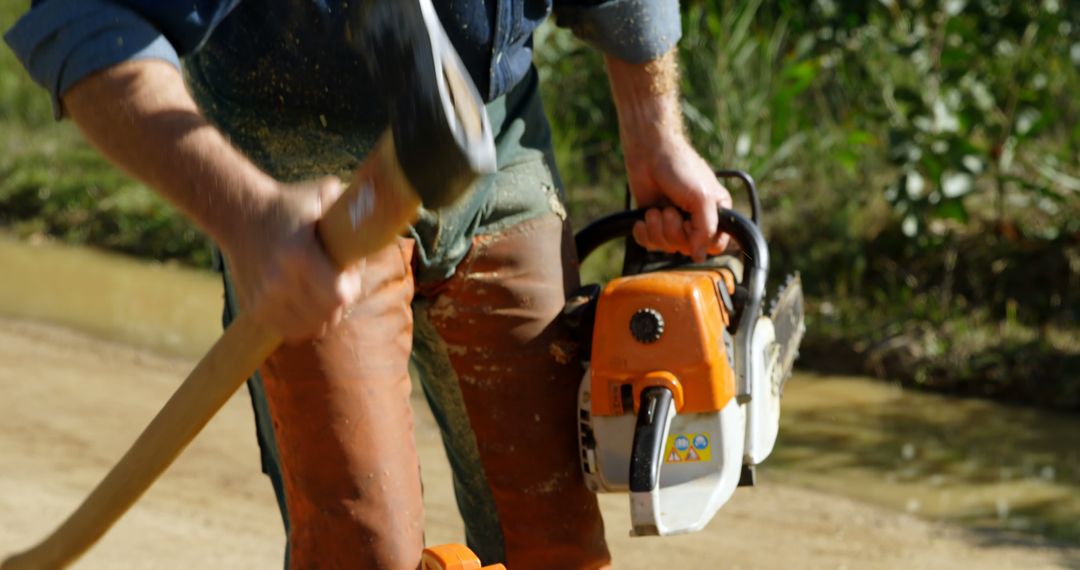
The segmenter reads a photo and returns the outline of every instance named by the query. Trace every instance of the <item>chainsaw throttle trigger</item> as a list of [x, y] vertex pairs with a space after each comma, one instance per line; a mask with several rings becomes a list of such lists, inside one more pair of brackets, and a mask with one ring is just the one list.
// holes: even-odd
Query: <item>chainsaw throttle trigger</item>
[[675, 406], [672, 392], [668, 388], [655, 386], [643, 390], [633, 438], [629, 477], [630, 492], [648, 493], [657, 487], [662, 459], [663, 446], [670, 426], [670, 421], [675, 414]]

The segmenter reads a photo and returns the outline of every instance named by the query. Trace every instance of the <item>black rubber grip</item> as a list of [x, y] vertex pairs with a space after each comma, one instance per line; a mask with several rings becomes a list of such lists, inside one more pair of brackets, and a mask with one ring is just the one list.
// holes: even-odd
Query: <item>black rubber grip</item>
[[656, 488], [659, 482], [660, 468], [664, 460], [664, 432], [673, 400], [673, 394], [669, 389], [657, 386], [647, 388], [642, 392], [632, 446], [629, 476], [629, 485], [631, 492], [649, 492]]

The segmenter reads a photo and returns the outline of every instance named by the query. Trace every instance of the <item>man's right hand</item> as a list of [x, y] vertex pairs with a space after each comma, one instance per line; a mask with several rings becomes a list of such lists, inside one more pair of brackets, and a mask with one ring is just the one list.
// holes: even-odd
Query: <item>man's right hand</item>
[[64, 108], [88, 138], [108, 159], [151, 187], [184, 212], [221, 245], [231, 263], [241, 304], [256, 320], [292, 342], [319, 336], [341, 319], [345, 308], [360, 295], [360, 268], [336, 269], [316, 238], [315, 223], [343, 190], [335, 178], [290, 185], [277, 182], [243, 156], [202, 116], [186, 90], [177, 68], [157, 60], [134, 60], [105, 69], [81, 80], [63, 96]]
[[342, 269], [337, 268], [323, 249], [316, 233], [317, 222], [343, 191], [340, 181], [332, 176], [324, 179], [289, 185], [280, 185], [261, 200], [232, 235], [231, 243], [223, 244], [232, 271], [241, 306], [258, 322], [275, 330], [289, 343], [322, 336], [343, 318], [345, 309], [360, 296], [362, 264]]

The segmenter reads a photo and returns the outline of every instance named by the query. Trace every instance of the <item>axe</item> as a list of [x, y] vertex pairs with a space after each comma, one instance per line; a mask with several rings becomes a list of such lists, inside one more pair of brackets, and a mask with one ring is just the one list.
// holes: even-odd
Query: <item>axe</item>
[[[318, 235], [329, 257], [340, 267], [346, 267], [390, 244], [413, 219], [420, 204], [431, 209], [448, 205], [465, 192], [478, 176], [495, 170], [495, 151], [491, 129], [480, 96], [446, 35], [429, 0], [367, 0], [350, 2], [347, 32], [351, 43], [357, 48], [372, 77], [383, 87], [383, 101], [391, 124], [356, 171], [351, 184], [317, 224]], [[0, 570], [53, 569], [66, 567], [91, 547], [141, 496], [253, 372], [281, 343], [281, 337], [241, 313], [194, 369], [116, 465], [63, 524], [39, 544], [2, 562]]]

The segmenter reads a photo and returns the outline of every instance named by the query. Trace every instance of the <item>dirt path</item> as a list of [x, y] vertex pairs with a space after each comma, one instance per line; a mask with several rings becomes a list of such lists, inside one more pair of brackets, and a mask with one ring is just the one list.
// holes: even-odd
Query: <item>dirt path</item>
[[[0, 511], [0, 554], [25, 546], [49, 530], [86, 494], [141, 429], [192, 365], [188, 360], [172, 359], [46, 325], [0, 317]], [[665, 539], [629, 539], [625, 535], [627, 517], [624, 497], [602, 497], [612, 549], [621, 569], [800, 568], [1080, 568], [1080, 549], [1057, 549], [1029, 540], [1016, 540], [937, 525], [856, 502], [796, 488], [773, 484], [741, 491], [703, 534]], [[81, 568], [280, 568], [283, 534], [269, 484], [260, 474], [246, 394], [238, 394], [144, 499], [76, 567]], [[424, 466], [429, 543], [461, 540], [461, 525], [453, 505], [448, 469], [431, 416], [418, 400], [418, 444]]]

